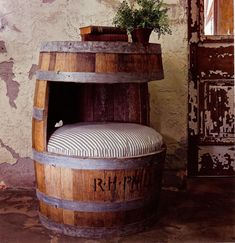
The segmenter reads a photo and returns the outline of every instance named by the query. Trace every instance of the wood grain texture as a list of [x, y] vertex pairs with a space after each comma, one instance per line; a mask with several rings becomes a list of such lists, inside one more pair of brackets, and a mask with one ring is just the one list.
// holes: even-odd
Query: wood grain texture
[[77, 227], [72, 225], [64, 224], [63, 225], [54, 222], [48, 218], [40, 214], [39, 215], [40, 220], [45, 227], [49, 229], [53, 229], [55, 231], [59, 233], [68, 235], [74, 237], [96, 238], [104, 238], [116, 236], [123, 236], [133, 234], [142, 231], [146, 229], [156, 221], [155, 216], [156, 215], [152, 215], [149, 217], [137, 222], [125, 225], [116, 226], [112, 227]]
[[163, 78], [163, 70], [162, 63], [161, 54], [143, 54], [145, 53], [137, 54], [115, 53], [80, 53], [53, 52], [49, 53], [41, 53], [41, 60], [42, 64], [47, 64], [49, 61], [51, 66], [43, 65], [40, 67], [39, 71], [72, 72], [83, 72], [106, 73], [116, 73], [117, 75], [120, 73], [126, 73], [135, 76], [136, 73], [140, 75], [145, 74], [146, 78], [148, 73], [152, 80], [157, 80]]
[[45, 166], [39, 163], [38, 164], [35, 160], [34, 164], [35, 172], [37, 186], [38, 190], [46, 192], [44, 191], [46, 191], [45, 178], [45, 172], [44, 170]]
[[[44, 110], [44, 115], [43, 120], [39, 121], [34, 118], [33, 117], [32, 124], [32, 142], [33, 148], [39, 151], [43, 151], [46, 149], [47, 137], [47, 119], [48, 107], [49, 89], [49, 85], [47, 81], [45, 80], [37, 80], [36, 82], [34, 100], [34, 107]], [[55, 59], [55, 55], [47, 53], [43, 55], [44, 54], [40, 53], [39, 60], [39, 68], [42, 69], [46, 69], [50, 70], [54, 68]]]
[[95, 90], [93, 99], [94, 101], [93, 105], [94, 111], [93, 109], [94, 115], [93, 116], [95, 120], [100, 121], [113, 121], [113, 115], [114, 111], [113, 106], [113, 97], [112, 86], [107, 85], [103, 84], [99, 84], [101, 85], [95, 87]]
[[96, 56], [96, 69], [95, 71], [99, 73], [99, 72], [104, 73], [117, 72], [118, 70], [118, 54], [113, 54], [97, 53]]
[[[150, 204], [146, 204], [146, 207], [144, 208], [128, 211], [118, 212], [114, 212], [110, 213], [110, 212], [97, 213], [87, 212], [77, 212], [79, 211], [73, 212], [74, 211], [60, 209], [56, 211], [56, 208], [45, 204], [41, 201], [41, 206], [47, 214], [46, 217], [50, 218], [54, 221], [61, 224], [61, 227], [66, 224], [76, 226], [78, 230], [84, 227], [89, 227], [94, 229], [97, 227], [101, 229], [102, 228], [123, 226], [127, 226], [130, 224], [135, 223], [142, 220], [152, 216], [156, 214], [156, 207], [159, 201], [156, 199]], [[69, 214], [72, 220], [70, 221], [65, 217]], [[92, 237], [92, 234], [89, 236]], [[61, 210], [63, 211], [61, 214]], [[68, 223], [70, 222], [73, 224]], [[155, 210], [152, 209], [155, 208]]]
[[130, 55], [126, 54], [119, 54], [118, 59], [118, 71], [121, 72], [127, 72], [148, 73], [162, 73], [163, 71], [162, 66], [161, 55], [157, 54], [153, 55], [154, 54], [134, 54]]
[[150, 43], [148, 45], [144, 45], [140, 43], [120, 42], [97, 41], [80, 41], [82, 42], [77, 41], [71, 42], [73, 41], [52, 41], [50, 42], [46, 42], [42, 43], [40, 51], [43, 53], [50, 52], [54, 52], [63, 53], [61, 52], [70, 53], [107, 53], [130, 54], [161, 54], [161, 46], [160, 44], [156, 44]]
[[[38, 190], [47, 195], [56, 199], [67, 200], [75, 202], [96, 203], [96, 208], [94, 208], [94, 212], [90, 211], [76, 211], [54, 206], [49, 203], [40, 202], [40, 210], [41, 214], [61, 224], [67, 224], [82, 227], [109, 227], [132, 224], [150, 216], [156, 212], [161, 185], [162, 170], [165, 156], [165, 149], [161, 154], [154, 155], [154, 159], [158, 161], [157, 165], [148, 166], [125, 170], [84, 170], [70, 169], [44, 165], [42, 166], [36, 163], [38, 169], [37, 178], [44, 181], [38, 183]], [[108, 207], [103, 207], [105, 208], [98, 213], [97, 208], [104, 203], [127, 203], [135, 200], [142, 200], [143, 204], [135, 208], [127, 210], [121, 208], [114, 211], [108, 211]], [[135, 159], [132, 160], [134, 164]]]
[[46, 137], [47, 119], [47, 115], [48, 95], [48, 85], [47, 81], [42, 80], [38, 80], [36, 81], [35, 94], [37, 94], [34, 98], [34, 107], [44, 110], [44, 115], [43, 119], [39, 121], [34, 118], [33, 117], [32, 126], [32, 142], [33, 148], [37, 149], [39, 151], [44, 151], [46, 147]]

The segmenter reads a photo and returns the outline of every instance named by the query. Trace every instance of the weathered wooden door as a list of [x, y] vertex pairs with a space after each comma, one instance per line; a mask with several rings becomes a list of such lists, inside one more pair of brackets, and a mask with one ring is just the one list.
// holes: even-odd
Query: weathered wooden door
[[[235, 170], [234, 125], [234, 49], [233, 26], [233, 0], [188, 0], [189, 12], [188, 30], [189, 46], [189, 56], [190, 60], [189, 71], [189, 120], [188, 127], [189, 137], [188, 170], [189, 175], [194, 176], [235, 176]], [[204, 35], [206, 30], [208, 35]]]

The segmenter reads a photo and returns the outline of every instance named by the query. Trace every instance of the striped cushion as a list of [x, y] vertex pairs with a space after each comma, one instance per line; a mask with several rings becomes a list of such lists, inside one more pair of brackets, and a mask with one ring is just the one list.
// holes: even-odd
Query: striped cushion
[[66, 125], [56, 130], [52, 135], [49, 140], [47, 148], [49, 152], [71, 156], [88, 157], [103, 158], [130, 157], [144, 155], [160, 150], [163, 143], [161, 135], [153, 129], [149, 127], [137, 124], [129, 123], [76, 123], [78, 124]]

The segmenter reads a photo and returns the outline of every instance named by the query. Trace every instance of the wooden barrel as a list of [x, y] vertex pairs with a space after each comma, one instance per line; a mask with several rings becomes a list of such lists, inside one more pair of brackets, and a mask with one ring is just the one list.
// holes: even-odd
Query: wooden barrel
[[37, 193], [40, 203], [40, 217], [42, 224], [48, 228], [73, 236], [92, 237], [99, 237], [113, 235], [124, 235], [142, 230], [154, 219], [161, 183], [161, 176], [165, 153], [165, 148], [149, 155], [130, 158], [83, 158], [58, 155], [47, 152], [48, 137], [55, 131], [55, 123], [61, 120], [66, 124], [81, 122], [130, 122], [148, 125], [149, 121], [148, 81], [162, 79], [163, 75], [160, 44], [150, 44], [146, 46], [124, 42], [87, 42], [52, 42], [43, 44], [41, 50], [34, 99], [33, 122], [32, 140], [37, 186]]
[[34, 152], [35, 165], [37, 182], [37, 196], [40, 202], [40, 220], [44, 226], [57, 232], [73, 236], [97, 238], [111, 236], [124, 235], [144, 230], [152, 224], [156, 218], [156, 212], [159, 201], [159, 197], [165, 152], [164, 148], [154, 154], [142, 157], [119, 159], [98, 159], [88, 158], [84, 159]]

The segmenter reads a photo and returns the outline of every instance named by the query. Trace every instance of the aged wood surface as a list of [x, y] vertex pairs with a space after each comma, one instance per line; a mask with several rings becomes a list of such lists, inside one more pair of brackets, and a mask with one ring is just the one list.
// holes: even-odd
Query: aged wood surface
[[218, 144], [216, 145], [234, 144], [235, 138], [235, 132], [234, 95], [234, 84], [232, 80], [208, 80], [204, 81], [201, 81], [199, 87], [199, 106], [200, 116], [199, 114], [200, 129], [199, 133], [200, 141], [206, 144]]
[[160, 44], [153, 44], [151, 43], [147, 45], [144, 45], [140, 43], [120, 42], [114, 42], [98, 41], [94, 42], [90, 41], [75, 42], [65, 41], [53, 41], [49, 42], [46, 42], [42, 43], [41, 48], [41, 52], [59, 52], [74, 53], [72, 52], [79, 53], [101, 53], [106, 52], [104, 53], [131, 54], [161, 54], [161, 48]]
[[[134, 54], [118, 53], [120, 54], [106, 53], [57, 53], [54, 52], [50, 53], [42, 53], [42, 62], [44, 62], [44, 55], [47, 62], [48, 54], [56, 58], [55, 64], [53, 58], [51, 63], [55, 65], [54, 69], [50, 70], [46, 67], [42, 66], [39, 70], [37, 76], [38, 79], [53, 80], [53, 78], [58, 81], [62, 81], [68, 79], [68, 81], [76, 81], [76, 77], [78, 82], [88, 82], [96, 82], [95, 78], [97, 73], [97, 82], [103, 82], [99, 79], [104, 79], [103, 83], [108, 82], [118, 82], [120, 78], [120, 82], [131, 82], [136, 80], [137, 83], [140, 78], [140, 82], [158, 80], [164, 77], [162, 64], [161, 53], [157, 54], [138, 53]], [[107, 76], [107, 82], [105, 79], [105, 73]], [[48, 72], [45, 71], [53, 71], [56, 73]], [[83, 74], [84, 78], [81, 78]]]
[[[189, 122], [188, 130], [189, 136], [188, 169], [189, 175], [195, 176], [200, 175], [228, 176], [235, 175], [234, 153], [231, 153], [231, 148], [234, 147], [234, 54], [233, 36], [204, 36], [204, 0], [188, 0], [189, 12], [188, 24], [189, 58]], [[220, 150], [220, 155], [216, 152]]]
[[232, 80], [234, 73], [234, 69], [233, 65], [232, 65], [234, 61], [233, 48], [234, 48], [232, 44], [224, 47], [219, 45], [216, 47], [212, 46], [214, 45], [209, 45], [199, 46], [197, 52], [197, 73], [199, 74], [199, 78], [202, 79], [227, 79], [231, 78]]
[[[134, 169], [94, 170], [87, 170], [73, 169], [47, 165], [40, 165], [40, 163], [36, 162], [38, 186], [38, 191], [40, 202], [40, 211], [42, 215], [60, 224], [66, 224], [78, 227], [78, 231], [82, 227], [100, 227], [100, 228], [125, 226], [140, 221], [149, 217], [155, 213], [157, 203], [158, 203], [161, 185], [162, 169], [164, 161], [165, 151], [153, 156], [155, 163], [145, 166], [138, 162], [142, 158], [132, 159], [135, 165]], [[135, 166], [139, 163], [139, 167]]]
[[[32, 126], [32, 146], [39, 151], [43, 151], [46, 149], [47, 125], [48, 100], [49, 90], [47, 81], [43, 80], [37, 80], [36, 83], [35, 90], [34, 103], [34, 107], [39, 108], [37, 109], [43, 110], [43, 115], [44, 115], [42, 120], [38, 120], [33, 117]], [[49, 55], [45, 55], [43, 62], [41, 55], [40, 57], [39, 64], [41, 68], [45, 68], [49, 69], [51, 64], [51, 58], [53, 58]]]
[[155, 222], [155, 215], [151, 215], [150, 217], [143, 219], [137, 222], [126, 225], [123, 225], [111, 227], [78, 227], [67, 224], [62, 225], [53, 221], [50, 219], [40, 214], [39, 213], [40, 220], [46, 228], [51, 229], [59, 233], [69, 235], [74, 237], [99, 238], [111, 237], [115, 235], [123, 236], [136, 233], [142, 231], [147, 228]]
[[66, 72], [56, 71], [58, 72], [50, 71], [38, 71], [36, 77], [37, 75], [37, 79], [52, 81], [59, 82], [65, 82], [86, 83], [111, 83], [109, 84], [116, 83], [140, 83], [161, 79], [163, 78], [163, 74], [158, 72], [146, 73], [141, 73], [137, 72], [133, 73], [120, 72], [116, 73], [112, 72], [108, 73], [94, 72]]

